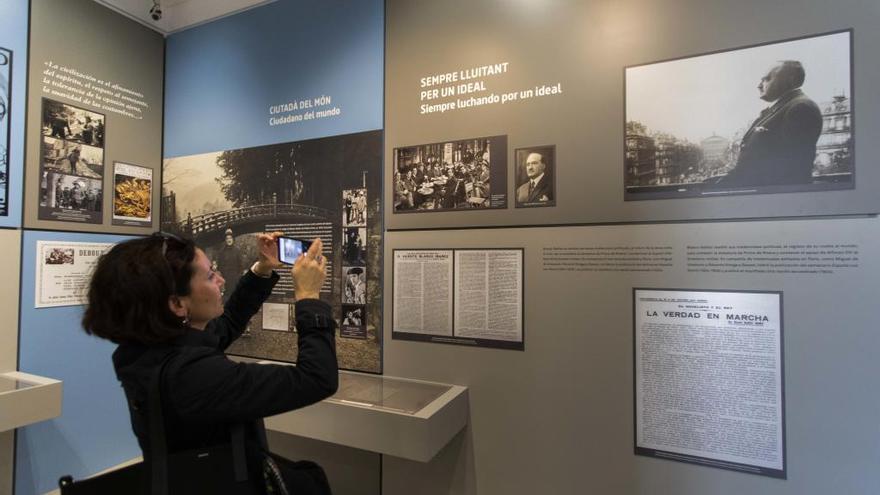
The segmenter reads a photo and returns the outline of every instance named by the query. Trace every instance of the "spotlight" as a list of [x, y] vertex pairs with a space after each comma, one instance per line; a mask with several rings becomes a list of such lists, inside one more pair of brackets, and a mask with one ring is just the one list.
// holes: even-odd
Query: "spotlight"
[[151, 17], [155, 22], [161, 20], [163, 13], [160, 5], [158, 1], [154, 1], [153, 6], [150, 8], [149, 13]]

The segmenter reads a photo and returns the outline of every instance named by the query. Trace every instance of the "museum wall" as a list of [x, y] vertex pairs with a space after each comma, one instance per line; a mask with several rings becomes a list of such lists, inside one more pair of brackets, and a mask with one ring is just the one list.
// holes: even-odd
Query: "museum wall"
[[21, 328], [19, 370], [63, 381], [62, 413], [60, 417], [19, 429], [16, 448], [16, 494], [41, 494], [57, 488], [58, 478], [66, 473], [80, 479], [139, 456], [140, 450], [131, 429], [125, 397], [113, 371], [111, 355], [116, 345], [85, 334], [79, 325], [84, 305], [35, 308], [38, 289], [38, 242], [51, 242], [60, 244], [81, 243], [106, 243], [105, 247], [131, 237], [46, 231], [25, 231], [23, 239]]
[[[148, 234], [158, 228], [159, 175], [161, 170], [164, 37], [90, 0], [30, 2], [30, 18], [16, 25], [29, 36], [29, 57], [20, 57], [20, 78], [27, 76], [27, 132], [24, 127], [24, 100], [21, 104], [20, 158], [25, 178], [12, 186], [25, 205], [16, 215], [25, 228], [16, 245], [21, 247], [21, 293], [18, 323], [17, 370], [63, 381], [62, 416], [16, 430], [14, 480], [16, 494], [42, 494], [56, 488], [60, 475], [87, 476], [140, 455], [130, 427], [124, 400], [109, 359], [114, 346], [84, 334], [79, 323], [83, 308], [75, 280], [108, 245], [130, 237], [110, 234]], [[71, 253], [72, 264], [54, 264], [46, 255], [54, 250]], [[25, 86], [22, 81], [18, 95], [23, 99]], [[67, 290], [61, 281], [74, 282]]]
[[[9, 282], [1, 288], [0, 303], [0, 372], [17, 370], [18, 348], [18, 312], [19, 298], [18, 287], [21, 246], [21, 188], [23, 165], [24, 120], [27, 50], [28, 3], [24, 0], [16, 0], [0, 3], [0, 249], [5, 255], [0, 262]], [[14, 459], [14, 431], [0, 432], [0, 495], [11, 495]]]
[[[382, 117], [383, 3], [379, 1], [344, 1], [282, 0], [171, 35], [167, 38], [165, 128], [162, 229], [190, 235], [216, 260], [224, 278], [236, 263], [248, 267], [254, 258], [248, 249], [252, 233], [275, 229], [296, 237], [323, 238], [330, 274], [320, 297], [331, 305], [336, 320], [343, 323], [343, 310], [366, 312], [364, 326], [344, 326], [337, 336], [337, 354], [341, 369], [381, 373], [382, 293]], [[335, 493], [377, 494], [380, 486], [379, 454], [269, 432], [272, 450], [293, 459], [316, 459], [326, 469]], [[239, 356], [290, 362], [296, 361], [296, 335], [292, 329], [293, 287], [283, 277], [268, 301], [278, 318], [269, 323], [267, 306], [253, 319], [249, 334], [238, 340], [228, 353]], [[367, 291], [360, 299], [345, 289], [349, 272], [360, 272]], [[345, 201], [357, 204], [359, 196], [365, 199], [363, 215]], [[232, 247], [225, 245], [228, 229]]]
[[[880, 405], [873, 391], [873, 356], [878, 351], [869, 296], [877, 290], [877, 167], [878, 98], [871, 90], [880, 80], [873, 58], [879, 10], [866, 1], [699, 2], [686, 0], [659, 3], [636, 0], [609, 2], [416, 2], [386, 1], [385, 289], [385, 374], [469, 386], [470, 425], [426, 465], [385, 456], [382, 468], [383, 494], [570, 493], [782, 494], [873, 493], [878, 485], [873, 419]], [[652, 347], [636, 346], [644, 316], [636, 314], [636, 288], [778, 294], [778, 379], [781, 470], [775, 474], [686, 455], [641, 455], [637, 381], [652, 375], [636, 370]], [[522, 248], [524, 270], [520, 277], [503, 276], [523, 292], [521, 349], [485, 348], [485, 342], [423, 325], [421, 342], [388, 315], [429, 292], [443, 300], [421, 299], [441, 316], [449, 295], [442, 288], [447, 279], [394, 286], [395, 255], [407, 250], [450, 250]], [[766, 116], [756, 85], [776, 62], [803, 57], [807, 81], [823, 82], [825, 89], [803, 87], [826, 115], [840, 110], [850, 123], [840, 129], [843, 147], [830, 163], [817, 159], [803, 180], [772, 180], [773, 169], [751, 183], [724, 186], [751, 123]], [[520, 199], [528, 157], [540, 153], [553, 186], [544, 195]], [[665, 425], [683, 438], [708, 438], [712, 429], [689, 422]], [[715, 163], [702, 169], [693, 156], [707, 157], [718, 136], [724, 143]], [[700, 362], [690, 343], [682, 343], [679, 366]], [[675, 396], [672, 379], [659, 395]], [[493, 294], [485, 293], [487, 311], [491, 315]], [[752, 134], [764, 133], [770, 125], [755, 125]], [[707, 393], [702, 403], [718, 402]]]
[[0, 205], [5, 203], [5, 207], [0, 206], [0, 227], [19, 227], [21, 223], [21, 189], [24, 149], [24, 129], [26, 72], [28, 55], [27, 44], [28, 2], [24, 0], [5, 1], [0, 7], [0, 47], [7, 63], [0, 68], [0, 100], [3, 104], [5, 114], [0, 120], [0, 169], [5, 177], [0, 185]]
[[[880, 223], [874, 218], [612, 226], [494, 229], [488, 237], [469, 230], [387, 233], [386, 260], [394, 249], [465, 247], [521, 246], [525, 249], [524, 352], [396, 340], [387, 325], [385, 374], [468, 386], [470, 401], [469, 427], [427, 464], [383, 457], [383, 494], [545, 493], [684, 494], [781, 494], [872, 493], [880, 481], [873, 466], [876, 458], [875, 420], [880, 401], [873, 391], [878, 347], [870, 295], [878, 290], [878, 262], [874, 254], [880, 246]], [[783, 292], [785, 430], [788, 480], [634, 455], [634, 398], [633, 287], [690, 289], [771, 290]], [[787, 243], [804, 245], [853, 244], [861, 254], [857, 267], [834, 269], [827, 273], [716, 273], [699, 271], [688, 252], [690, 245], [770, 245]], [[637, 260], [615, 266], [561, 268], [552, 264], [552, 249], [646, 248], [668, 249], [670, 262], [654, 269], [639, 268]], [[385, 271], [386, 288], [391, 286], [391, 271]], [[386, 300], [385, 313], [392, 311], [391, 301]]]
[[[557, 0], [536, 3], [495, 1], [426, 3], [390, 0], [386, 6], [386, 172], [385, 179], [386, 224], [389, 229], [406, 229], [728, 219], [876, 213], [880, 207], [872, 187], [880, 178], [869, 160], [880, 152], [871, 136], [878, 126], [876, 93], [858, 90], [871, 87], [879, 76], [877, 65], [864, 60], [878, 43], [873, 4], [855, 0], [832, 5], [816, 1], [774, 2], [770, 5], [747, 2], [695, 2], [680, 0], [659, 4], [631, 0], [619, 2], [572, 2]], [[765, 105], [755, 86], [780, 57], [803, 58], [807, 74], [804, 89], [823, 108], [839, 96], [853, 104], [852, 136], [857, 146], [855, 167], [816, 166], [815, 180], [781, 182], [768, 175], [763, 182], [711, 185], [725, 170], [720, 167], [697, 171], [687, 156], [716, 133], [727, 142], [728, 153]], [[506, 172], [506, 181], [485, 189], [486, 202], [442, 214], [418, 215], [394, 197], [393, 165], [406, 170], [420, 147], [500, 136], [507, 142], [491, 149], [491, 174]], [[517, 150], [526, 151], [549, 147], [548, 179], [556, 184], [547, 202], [516, 202], [523, 156], [514, 168]], [[845, 33], [829, 48], [808, 42], [766, 45], [777, 41], [852, 29], [852, 66]], [[648, 152], [665, 165], [649, 173], [641, 168]], [[436, 199], [436, 191], [421, 195], [414, 189], [415, 203]], [[719, 51], [708, 59], [674, 60]], [[497, 163], [496, 151], [506, 150], [506, 163]], [[553, 34], [538, 38], [525, 34], [534, 31]], [[646, 145], [625, 150], [641, 137]], [[730, 50], [761, 44], [752, 51]], [[635, 131], [625, 133], [627, 122], [635, 125]], [[492, 196], [503, 206], [495, 209]]]
[[[21, 241], [21, 231], [16, 229], [0, 229], [0, 251], [5, 254], [0, 261], [0, 273], [7, 274], [9, 283], [0, 286], [0, 372], [14, 371], [17, 369], [18, 349], [18, 326], [19, 288], [18, 284], [20, 265]], [[0, 494], [11, 495], [12, 491], [12, 484], [14, 435], [14, 431], [0, 432]]]
[[[159, 203], [158, 181], [161, 167], [162, 148], [164, 40], [161, 35], [92, 1], [50, 1], [32, 2], [31, 16], [24, 226], [28, 228], [138, 235], [158, 230], [158, 209], [149, 207]], [[137, 184], [136, 196], [146, 196], [137, 202], [121, 201], [118, 186], [131, 189], [131, 183]], [[76, 183], [84, 199], [66, 198], [63, 188], [78, 196]], [[79, 152], [78, 164], [69, 165], [70, 152]]]

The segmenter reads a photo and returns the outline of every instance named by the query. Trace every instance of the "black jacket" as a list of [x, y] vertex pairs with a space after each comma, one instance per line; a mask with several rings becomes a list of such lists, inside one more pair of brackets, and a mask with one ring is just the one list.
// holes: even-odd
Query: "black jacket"
[[[151, 378], [166, 356], [172, 354], [165, 367], [161, 387], [168, 451], [173, 452], [227, 443], [230, 439], [230, 429], [234, 423], [254, 423], [265, 417], [313, 404], [335, 393], [339, 383], [335, 347], [335, 323], [331, 318], [329, 305], [319, 300], [302, 300], [296, 303], [296, 318], [298, 334], [298, 353], [297, 366], [242, 363], [229, 360], [223, 352], [245, 329], [248, 322], [268, 296], [279, 277], [261, 278], [248, 271], [240, 280], [225, 306], [224, 314], [208, 323], [204, 331], [193, 329], [166, 345], [150, 346], [122, 343], [113, 354], [114, 367], [128, 399], [133, 429], [146, 459], [150, 450], [146, 407]], [[246, 429], [249, 472], [259, 476], [262, 456], [257, 428], [251, 427]]]
[[737, 164], [728, 174], [719, 181], [719, 185], [727, 187], [750, 187], [766, 185], [810, 184], [816, 152], [816, 144], [822, 130], [823, 122], [821, 111], [817, 105], [800, 90], [796, 89], [783, 96], [773, 105], [764, 111], [744, 135]]

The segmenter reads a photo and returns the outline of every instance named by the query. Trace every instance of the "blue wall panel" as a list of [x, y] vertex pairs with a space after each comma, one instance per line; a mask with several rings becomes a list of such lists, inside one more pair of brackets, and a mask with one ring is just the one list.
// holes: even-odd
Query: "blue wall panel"
[[[174, 157], [380, 129], [382, 125], [383, 99], [383, 2], [379, 0], [279, 0], [273, 3], [170, 36], [167, 41], [166, 60], [165, 157]], [[321, 109], [340, 108], [341, 115], [270, 127], [270, 106], [297, 100], [317, 98], [323, 95], [331, 96], [332, 103]]]
[[[27, 61], [28, 0], [1, 0], [0, 5], [0, 47], [12, 50], [12, 71], [11, 90], [12, 96], [8, 111], [9, 127], [9, 142], [8, 193], [7, 200], [8, 208], [7, 215], [0, 217], [0, 227], [18, 227], [21, 223], [21, 205], [24, 134], [25, 97]], [[0, 149], [7, 137], [3, 134], [0, 138]], [[0, 124], [0, 131], [6, 128]]]
[[62, 415], [58, 418], [17, 430], [15, 495], [38, 495], [57, 488], [57, 480], [61, 475], [70, 474], [77, 478], [87, 476], [140, 455], [140, 450], [132, 433], [125, 399], [112, 367], [111, 355], [116, 345], [85, 334], [79, 325], [84, 306], [34, 309], [36, 244], [38, 240], [85, 242], [118, 242], [131, 237], [51, 232], [25, 231], [23, 239], [19, 370], [26, 372], [63, 380]]

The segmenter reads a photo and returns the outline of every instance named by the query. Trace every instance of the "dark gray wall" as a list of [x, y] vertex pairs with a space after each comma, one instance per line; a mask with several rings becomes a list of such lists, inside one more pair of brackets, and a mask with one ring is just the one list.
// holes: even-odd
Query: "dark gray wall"
[[[158, 230], [163, 108], [164, 40], [161, 35], [90, 0], [39, 0], [31, 3], [30, 54], [24, 200], [24, 227], [56, 230], [140, 234]], [[103, 221], [100, 225], [38, 219], [41, 147], [41, 108], [44, 97], [103, 114], [106, 118], [103, 194]], [[94, 105], [85, 105], [43, 92], [43, 73], [47, 61], [67, 66], [142, 93], [150, 108], [143, 111], [142, 119], [135, 119], [101, 109]], [[153, 169], [153, 203], [151, 227], [112, 226], [113, 161], [119, 161]]]

